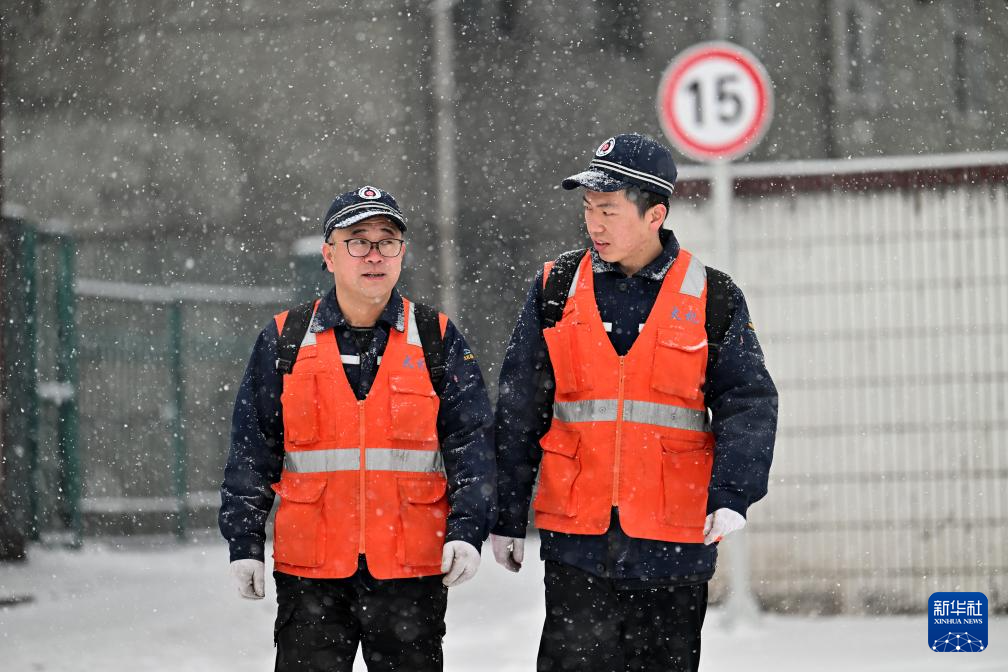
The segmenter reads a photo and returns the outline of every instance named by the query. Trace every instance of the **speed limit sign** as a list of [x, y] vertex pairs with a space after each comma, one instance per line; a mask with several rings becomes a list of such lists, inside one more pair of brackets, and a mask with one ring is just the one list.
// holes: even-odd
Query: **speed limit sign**
[[673, 60], [664, 73], [658, 90], [657, 109], [659, 120], [666, 135], [679, 151], [693, 159], [701, 161], [731, 160], [743, 155], [757, 144], [767, 130], [772, 116], [773, 92], [769, 78], [761, 63], [748, 51], [730, 43], [720, 41], [703, 43], [686, 50]]

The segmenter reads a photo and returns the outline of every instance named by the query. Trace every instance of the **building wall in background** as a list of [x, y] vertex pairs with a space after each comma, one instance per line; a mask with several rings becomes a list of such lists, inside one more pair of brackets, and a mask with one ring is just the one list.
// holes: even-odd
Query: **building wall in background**
[[118, 6], [43, 1], [18, 3], [6, 23], [7, 96], [5, 104], [9, 199], [22, 203], [36, 219], [62, 218], [82, 236], [131, 240], [113, 259], [95, 259], [94, 271], [115, 280], [267, 282], [286, 278], [290, 242], [319, 230], [318, 221], [335, 194], [367, 180], [388, 187], [406, 203], [431, 202], [429, 153], [417, 149], [429, 145], [429, 88], [424, 76], [428, 45], [421, 29], [426, 18], [408, 3], [373, 2], [351, 10], [331, 10], [325, 2], [279, 11], [274, 3], [168, 2], [142, 0]]
[[[141, 0], [114, 5], [20, 0], [4, 12], [6, 186], [9, 200], [23, 204], [35, 220], [64, 219], [74, 231], [103, 239], [91, 268], [110, 279], [275, 284], [288, 279], [290, 242], [318, 230], [318, 220], [335, 193], [362, 182], [374, 182], [397, 194], [415, 225], [412, 280], [424, 298], [435, 299], [433, 223], [437, 196], [433, 162], [429, 3], [418, 0], [302, 4], [290, 8], [259, 0], [249, 2]], [[537, 262], [581, 241], [577, 198], [556, 189], [559, 178], [582, 166], [593, 147], [610, 134], [633, 129], [660, 136], [653, 99], [661, 71], [678, 51], [715, 34], [710, 14], [718, 3], [598, 0], [592, 3], [468, 0], [455, 9], [458, 50], [456, 62], [461, 246], [465, 251], [463, 311], [483, 337], [495, 332], [484, 320], [508, 320]], [[749, 161], [957, 151], [1003, 148], [1008, 121], [1008, 85], [998, 64], [1008, 59], [1008, 9], [1003, 2], [917, 2], [880, 5], [862, 0], [725, 0], [727, 37], [753, 50], [767, 66], [777, 92], [776, 121]], [[489, 360], [497, 361], [501, 349], [489, 346]]]

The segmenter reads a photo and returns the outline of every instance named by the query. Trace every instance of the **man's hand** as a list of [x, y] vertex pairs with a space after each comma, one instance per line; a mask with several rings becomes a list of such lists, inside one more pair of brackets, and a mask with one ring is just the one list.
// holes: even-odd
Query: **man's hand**
[[518, 572], [521, 568], [524, 556], [524, 539], [500, 536], [491, 534], [490, 539], [493, 552], [496, 562], [510, 571], [514, 572]]
[[264, 599], [264, 576], [265, 566], [263, 561], [252, 559], [241, 559], [231, 562], [230, 567], [231, 573], [236, 580], [239, 592], [242, 597], [248, 599]]
[[746, 519], [740, 514], [728, 508], [721, 508], [706, 517], [704, 529], [704, 544], [707, 545], [721, 541], [724, 537], [733, 532], [740, 530], [746, 526]]
[[442, 558], [441, 571], [446, 574], [443, 580], [444, 585], [450, 587], [459, 585], [475, 576], [480, 563], [480, 553], [475, 547], [464, 541], [457, 540], [448, 542], [444, 545]]

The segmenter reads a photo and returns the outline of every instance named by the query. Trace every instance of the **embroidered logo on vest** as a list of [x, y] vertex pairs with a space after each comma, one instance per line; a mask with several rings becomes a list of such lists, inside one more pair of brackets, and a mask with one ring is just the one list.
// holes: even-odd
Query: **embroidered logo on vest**
[[419, 358], [413, 359], [407, 354], [402, 364], [402, 368], [409, 369], [425, 369], [425, 363], [423, 358]]
[[671, 313], [671, 319], [678, 321], [686, 321], [695, 324], [699, 324], [699, 317], [695, 310], [690, 310], [682, 314], [680, 307], [674, 307]]

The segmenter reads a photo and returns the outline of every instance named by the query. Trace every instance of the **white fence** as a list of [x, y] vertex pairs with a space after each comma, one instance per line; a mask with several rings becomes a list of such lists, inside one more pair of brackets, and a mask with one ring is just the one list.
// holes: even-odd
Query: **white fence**
[[[834, 612], [922, 611], [932, 591], [983, 591], [996, 611], [1008, 608], [1008, 187], [1008, 152], [977, 155], [850, 162], [746, 166], [733, 207], [735, 268], [725, 268], [744, 290], [780, 396], [780, 424], [768, 498], [750, 510], [749, 543], [752, 588], [759, 602], [788, 610]], [[684, 246], [693, 250], [709, 265], [718, 266], [707, 201], [701, 197], [673, 202], [669, 222]], [[694, 170], [683, 182], [687, 190], [703, 172]]]

